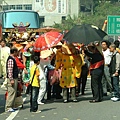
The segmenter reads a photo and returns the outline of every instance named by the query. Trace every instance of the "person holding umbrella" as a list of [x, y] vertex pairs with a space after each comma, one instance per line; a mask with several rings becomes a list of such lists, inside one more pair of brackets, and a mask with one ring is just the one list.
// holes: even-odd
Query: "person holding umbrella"
[[91, 81], [91, 85], [93, 97], [93, 100], [88, 101], [91, 103], [101, 102], [103, 97], [102, 86], [102, 82], [101, 84], [102, 78], [102, 77], [104, 69], [104, 58], [102, 52], [102, 48], [100, 44], [99, 43], [93, 44], [95, 43], [90, 43], [92, 44], [89, 44], [87, 48], [85, 47], [82, 48], [87, 56], [91, 58], [90, 63], [90, 67]]
[[63, 95], [64, 103], [67, 103], [69, 100], [69, 88], [71, 91], [71, 99], [73, 102], [77, 102], [76, 95], [76, 89], [77, 83], [76, 78], [79, 78], [81, 73], [81, 69], [83, 62], [81, 57], [80, 54], [77, 54], [76, 49], [73, 44], [64, 43], [61, 48], [62, 49], [58, 49], [56, 53], [56, 59], [55, 66], [56, 66], [55, 68], [56, 70], [61, 69], [61, 72], [60, 85], [63, 89]]

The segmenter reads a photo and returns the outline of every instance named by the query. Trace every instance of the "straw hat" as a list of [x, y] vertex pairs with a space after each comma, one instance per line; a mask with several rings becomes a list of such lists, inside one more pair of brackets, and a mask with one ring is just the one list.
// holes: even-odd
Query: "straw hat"
[[62, 46], [62, 43], [60, 41], [59, 43], [53, 46], [52, 48], [57, 48]]
[[76, 49], [74, 45], [72, 44], [63, 44], [61, 50], [62, 48], [62, 53], [67, 54], [71, 55], [69, 54], [75, 54], [76, 53]]
[[93, 47], [97, 49], [100, 53], [102, 55], [103, 55], [102, 48], [102, 47], [99, 41], [95, 41], [94, 43], [89, 43], [91, 44], [87, 47], [89, 48]]
[[41, 58], [43, 59], [48, 57], [52, 54], [53, 54], [52, 50], [43, 50], [42, 52], [41, 50], [40, 57]]
[[60, 42], [55, 46], [62, 46], [62, 43]]
[[24, 47], [20, 44], [15, 44], [14, 47], [18, 49], [18, 51], [22, 49]]
[[99, 41], [95, 41], [94, 43], [98, 51], [103, 55], [102, 48], [102, 47]]

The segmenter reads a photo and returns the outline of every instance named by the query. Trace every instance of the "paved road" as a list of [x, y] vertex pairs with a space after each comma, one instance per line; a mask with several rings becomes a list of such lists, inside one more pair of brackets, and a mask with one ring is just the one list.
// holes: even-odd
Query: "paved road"
[[73, 103], [71, 102], [67, 103], [63, 103], [62, 100], [60, 100], [48, 102], [47, 103], [43, 105], [39, 105], [39, 108], [42, 112], [38, 114], [32, 113], [29, 112], [29, 97], [27, 97], [24, 104], [24, 108], [19, 110], [14, 113], [5, 113], [4, 110], [4, 103], [5, 105], [4, 96], [4, 90], [3, 92], [0, 88], [0, 120], [12, 120], [12, 117], [14, 117], [14, 120], [120, 120], [120, 102], [114, 102], [110, 101], [110, 95], [104, 98], [104, 101], [99, 103], [89, 103], [89, 101], [92, 97], [90, 87], [90, 80], [88, 80], [87, 84], [86, 93], [84, 96], [80, 96], [78, 97], [79, 101], [78, 103]]

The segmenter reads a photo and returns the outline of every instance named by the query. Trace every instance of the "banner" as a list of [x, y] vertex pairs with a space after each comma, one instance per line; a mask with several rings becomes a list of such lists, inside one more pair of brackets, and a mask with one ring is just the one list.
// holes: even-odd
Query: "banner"
[[52, 14], [66, 14], [67, 12], [67, 0], [40, 0], [39, 3], [37, 1], [35, 5], [35, 9], [39, 11], [39, 15], [40, 13], [42, 15], [43, 13], [43, 15], [51, 13], [50, 14], [54, 13]]

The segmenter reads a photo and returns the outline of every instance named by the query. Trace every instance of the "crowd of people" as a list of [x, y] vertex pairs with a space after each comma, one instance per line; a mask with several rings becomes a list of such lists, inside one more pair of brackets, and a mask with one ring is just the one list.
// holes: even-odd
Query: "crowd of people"
[[77, 102], [77, 98], [80, 94], [85, 95], [85, 89], [87, 80], [87, 76], [90, 75], [91, 77], [91, 87], [93, 99], [88, 102], [93, 103], [100, 102], [103, 100], [103, 96], [107, 96], [107, 93], [110, 92], [112, 101], [118, 101], [120, 96], [119, 95], [119, 80], [120, 62], [120, 58], [119, 41], [115, 41], [113, 44], [108, 41], [104, 41], [100, 42], [96, 41], [87, 45], [76, 43], [70, 43], [67, 41], [63, 40], [58, 44], [47, 50], [39, 52], [34, 52], [33, 46], [35, 41], [33, 40], [27, 42], [18, 43], [14, 40], [9, 44], [4, 40], [0, 40], [0, 77], [3, 77], [4, 81], [1, 87], [5, 89], [7, 93], [5, 111], [13, 112], [17, 109], [15, 104], [16, 98], [22, 96], [22, 92], [25, 92], [26, 95], [30, 95], [30, 112], [35, 112], [39, 114], [38, 105], [44, 104], [45, 94], [47, 94], [47, 100], [51, 100], [52, 98], [59, 99], [63, 99], [63, 102], [66, 103], [70, 101]]

